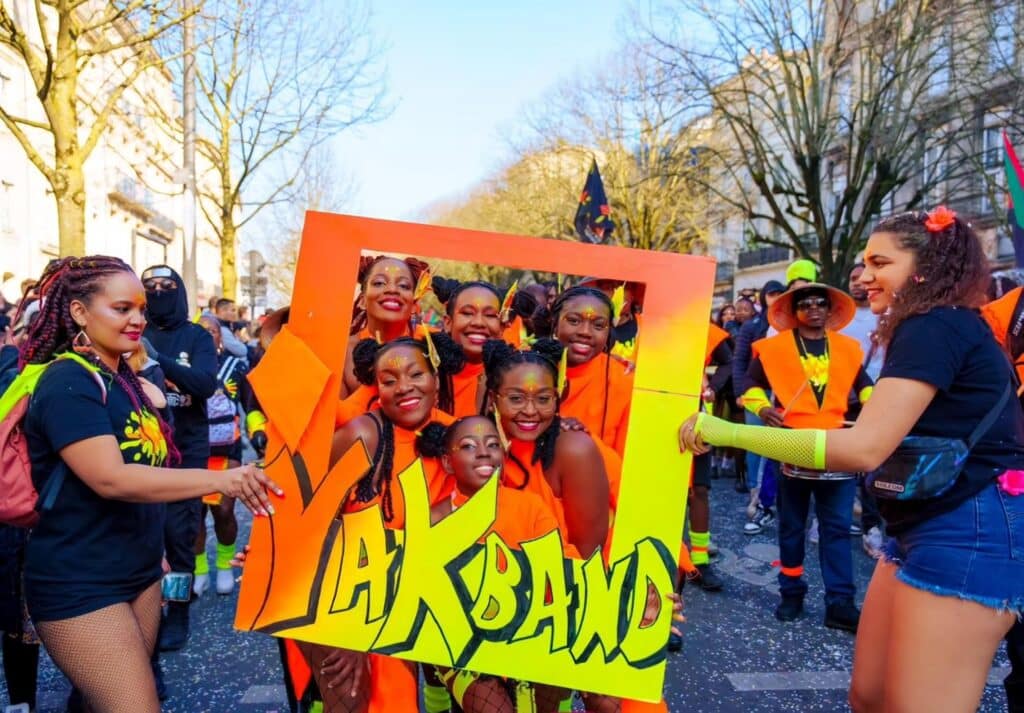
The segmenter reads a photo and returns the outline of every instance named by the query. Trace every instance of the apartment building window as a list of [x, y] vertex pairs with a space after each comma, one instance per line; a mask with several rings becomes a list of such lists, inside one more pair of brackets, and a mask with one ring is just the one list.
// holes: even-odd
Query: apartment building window
[[945, 94], [950, 88], [950, 75], [951, 53], [948, 34], [944, 34], [934, 39], [928, 63], [930, 75], [929, 80], [929, 94], [934, 95]]
[[989, 68], [992, 73], [999, 73], [1016, 66], [1016, 40], [1019, 9], [1018, 4], [1019, 0], [997, 0], [991, 16], [992, 27], [989, 48]]
[[930, 204], [940, 200], [942, 195], [942, 184], [947, 174], [947, 154], [944, 146], [940, 144], [933, 144], [926, 147], [922, 159], [921, 181], [926, 202]]
[[841, 126], [849, 126], [852, 124], [853, 98], [853, 82], [852, 77], [849, 71], [844, 71], [836, 78], [837, 110], [838, 117]]
[[994, 117], [986, 117], [986, 123], [982, 131], [982, 157], [984, 168], [987, 170], [1002, 166], [1003, 158], [1002, 127], [997, 122], [993, 121]]

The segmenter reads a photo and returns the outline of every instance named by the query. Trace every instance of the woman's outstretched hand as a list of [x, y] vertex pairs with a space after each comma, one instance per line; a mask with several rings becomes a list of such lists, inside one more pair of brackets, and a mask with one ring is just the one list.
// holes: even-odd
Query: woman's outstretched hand
[[711, 447], [704, 443], [700, 436], [695, 430], [696, 424], [699, 414], [694, 414], [685, 421], [680, 427], [678, 436], [679, 438], [679, 447], [681, 452], [689, 451], [696, 455], [701, 455], [710, 451]]

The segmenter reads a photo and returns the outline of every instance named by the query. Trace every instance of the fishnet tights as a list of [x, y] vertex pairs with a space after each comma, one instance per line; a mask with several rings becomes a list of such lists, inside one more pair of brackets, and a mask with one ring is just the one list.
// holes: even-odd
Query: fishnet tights
[[159, 627], [161, 598], [159, 581], [141, 593], [132, 602], [118, 604], [72, 618], [36, 624], [37, 632], [54, 662], [82, 694], [89, 710], [98, 713], [156, 713], [160, 711], [150, 660]]
[[[464, 713], [557, 713], [560, 703], [570, 694], [567, 690], [551, 686], [536, 684], [520, 684], [494, 676], [460, 671], [452, 672], [447, 669], [437, 669], [440, 675]], [[525, 696], [527, 700], [521, 700], [519, 696]]]
[[[351, 680], [333, 688], [327, 686], [335, 676], [331, 674], [320, 674], [325, 660], [336, 648], [304, 642], [297, 642], [299, 648], [312, 670], [313, 676], [321, 695], [325, 713], [366, 713], [370, 695], [370, 673], [368, 669], [364, 670], [360, 685], [355, 697], [351, 696]], [[365, 664], [365, 654], [360, 654]]]

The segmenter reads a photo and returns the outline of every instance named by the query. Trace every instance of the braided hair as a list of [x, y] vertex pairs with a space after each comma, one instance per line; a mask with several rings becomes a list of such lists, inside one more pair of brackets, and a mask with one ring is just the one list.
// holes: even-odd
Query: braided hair
[[880, 318], [876, 334], [880, 344], [888, 345], [898, 325], [905, 319], [913, 315], [926, 313], [934, 307], [944, 305], [974, 308], [983, 303], [989, 279], [988, 261], [980, 241], [971, 226], [957, 216], [942, 230], [929, 230], [926, 224], [932, 216], [922, 210], [883, 218], [873, 229], [872, 234], [884, 232], [894, 234], [902, 248], [915, 253], [915, 278], [908, 281], [895, 296], [892, 305]]
[[[372, 339], [364, 339], [357, 343], [353, 350], [353, 364], [355, 377], [364, 385], [376, 384], [376, 367], [380, 359], [391, 349], [401, 346], [411, 346], [421, 351], [430, 370], [439, 377], [439, 407], [445, 410], [454, 411], [454, 396], [451, 376], [464, 368], [465, 362], [461, 349], [448, 335], [433, 335], [434, 343], [441, 361], [436, 372], [428, 357], [428, 348], [425, 341], [406, 337], [393, 340], [383, 345]], [[394, 423], [381, 408], [373, 418], [378, 427], [378, 442], [369, 468], [356, 485], [356, 498], [361, 502], [368, 502], [381, 493], [382, 513], [386, 522], [391, 522], [394, 517], [393, 499], [391, 485], [393, 480], [395, 445]], [[374, 485], [374, 474], [380, 472], [378, 484]]]
[[359, 305], [359, 299], [366, 291], [370, 274], [374, 266], [385, 260], [393, 260], [405, 263], [410, 273], [413, 282], [416, 283], [423, 272], [429, 269], [429, 265], [425, 262], [412, 257], [400, 258], [382, 254], [374, 256], [361, 256], [357, 276], [357, 280], [360, 286], [360, 296], [356, 298], [353, 308], [353, 315], [350, 327], [350, 335], [355, 335], [367, 326], [368, 320], [367, 310]]
[[[490, 393], [497, 393], [507, 372], [516, 366], [527, 364], [540, 365], [551, 374], [553, 382], [557, 383], [558, 373], [558, 358], [552, 358], [556, 351], [560, 355], [562, 347], [557, 341], [548, 339], [539, 339], [530, 351], [521, 351], [500, 340], [489, 340], [484, 344], [483, 359], [487, 381], [487, 388]], [[556, 414], [549, 426], [535, 441], [531, 464], [541, 463], [543, 470], [549, 469], [554, 463], [557, 440], [561, 431], [561, 422], [556, 410]], [[524, 482], [518, 489], [524, 489], [529, 481], [529, 470], [509, 449], [508, 456], [524, 474]], [[494, 416], [496, 421], [501, 417], [496, 412]]]
[[[19, 355], [19, 369], [28, 364], [47, 364], [62, 353], [71, 350], [75, 336], [82, 331], [71, 315], [70, 306], [74, 300], [88, 305], [94, 296], [101, 291], [106, 280], [117, 273], [135, 274], [128, 265], [118, 258], [98, 255], [79, 258], [71, 257], [50, 261], [39, 281], [40, 307], [38, 316], [30, 325]], [[116, 371], [112, 370], [97, 358], [92, 361], [112, 382], [116, 382], [127, 394], [135, 411], [141, 415], [145, 410], [156, 418], [168, 449], [167, 465], [174, 465], [180, 463], [180, 455], [173, 441], [171, 429], [146, 395], [137, 376], [123, 357], [119, 357]]]

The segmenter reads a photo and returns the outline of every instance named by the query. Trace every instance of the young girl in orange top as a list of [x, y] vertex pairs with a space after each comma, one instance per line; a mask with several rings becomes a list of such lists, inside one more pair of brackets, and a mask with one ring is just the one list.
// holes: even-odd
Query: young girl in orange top
[[[493, 477], [500, 474], [505, 454], [495, 423], [484, 416], [462, 417], [446, 428], [433, 424], [424, 429], [420, 442], [422, 452], [438, 457], [445, 472], [454, 479], [454, 489], [450, 497], [437, 503], [432, 509], [432, 521], [438, 522], [469, 500]], [[465, 713], [514, 713], [517, 697], [535, 698], [536, 709], [540, 712], [556, 711], [567, 694], [565, 690], [549, 686], [533, 685], [518, 683], [495, 676], [438, 668], [437, 672]], [[503, 486], [498, 488], [495, 520], [488, 532], [497, 532], [511, 549], [519, 549], [519, 544], [542, 536], [559, 527], [558, 520], [541, 499], [532, 493]], [[566, 557], [580, 557], [574, 547], [566, 544]]]
[[562, 293], [552, 305], [554, 336], [568, 349], [568, 390], [562, 397], [560, 412], [563, 416], [574, 417], [583, 423], [592, 435], [600, 439], [623, 457], [633, 383], [633, 376], [627, 373], [623, 363], [608, 356], [614, 309], [611, 300], [602, 291], [588, 287], [574, 287]]
[[[439, 378], [461, 366], [460, 354], [431, 349], [427, 343], [404, 337], [382, 345], [371, 339], [360, 341], [353, 350], [354, 371], [362, 384], [375, 384], [378, 390], [380, 408], [355, 419], [335, 433], [331, 455], [332, 464], [360, 439], [371, 456], [370, 468], [341, 507], [342, 512], [354, 512], [379, 504], [387, 526], [398, 529], [404, 526], [405, 510], [401, 490], [393, 479], [420, 456], [415, 445], [417, 432], [433, 420], [450, 423], [450, 418], [435, 408], [438, 399], [451, 398], [444, 390], [445, 379]], [[300, 647], [311, 667], [328, 712], [369, 710], [376, 713], [417, 709], [417, 681], [413, 665], [394, 658], [304, 643]], [[452, 481], [435, 459], [424, 458], [423, 465], [432, 502], [438, 502], [451, 495]], [[428, 356], [432, 351], [437, 355], [436, 369]]]

